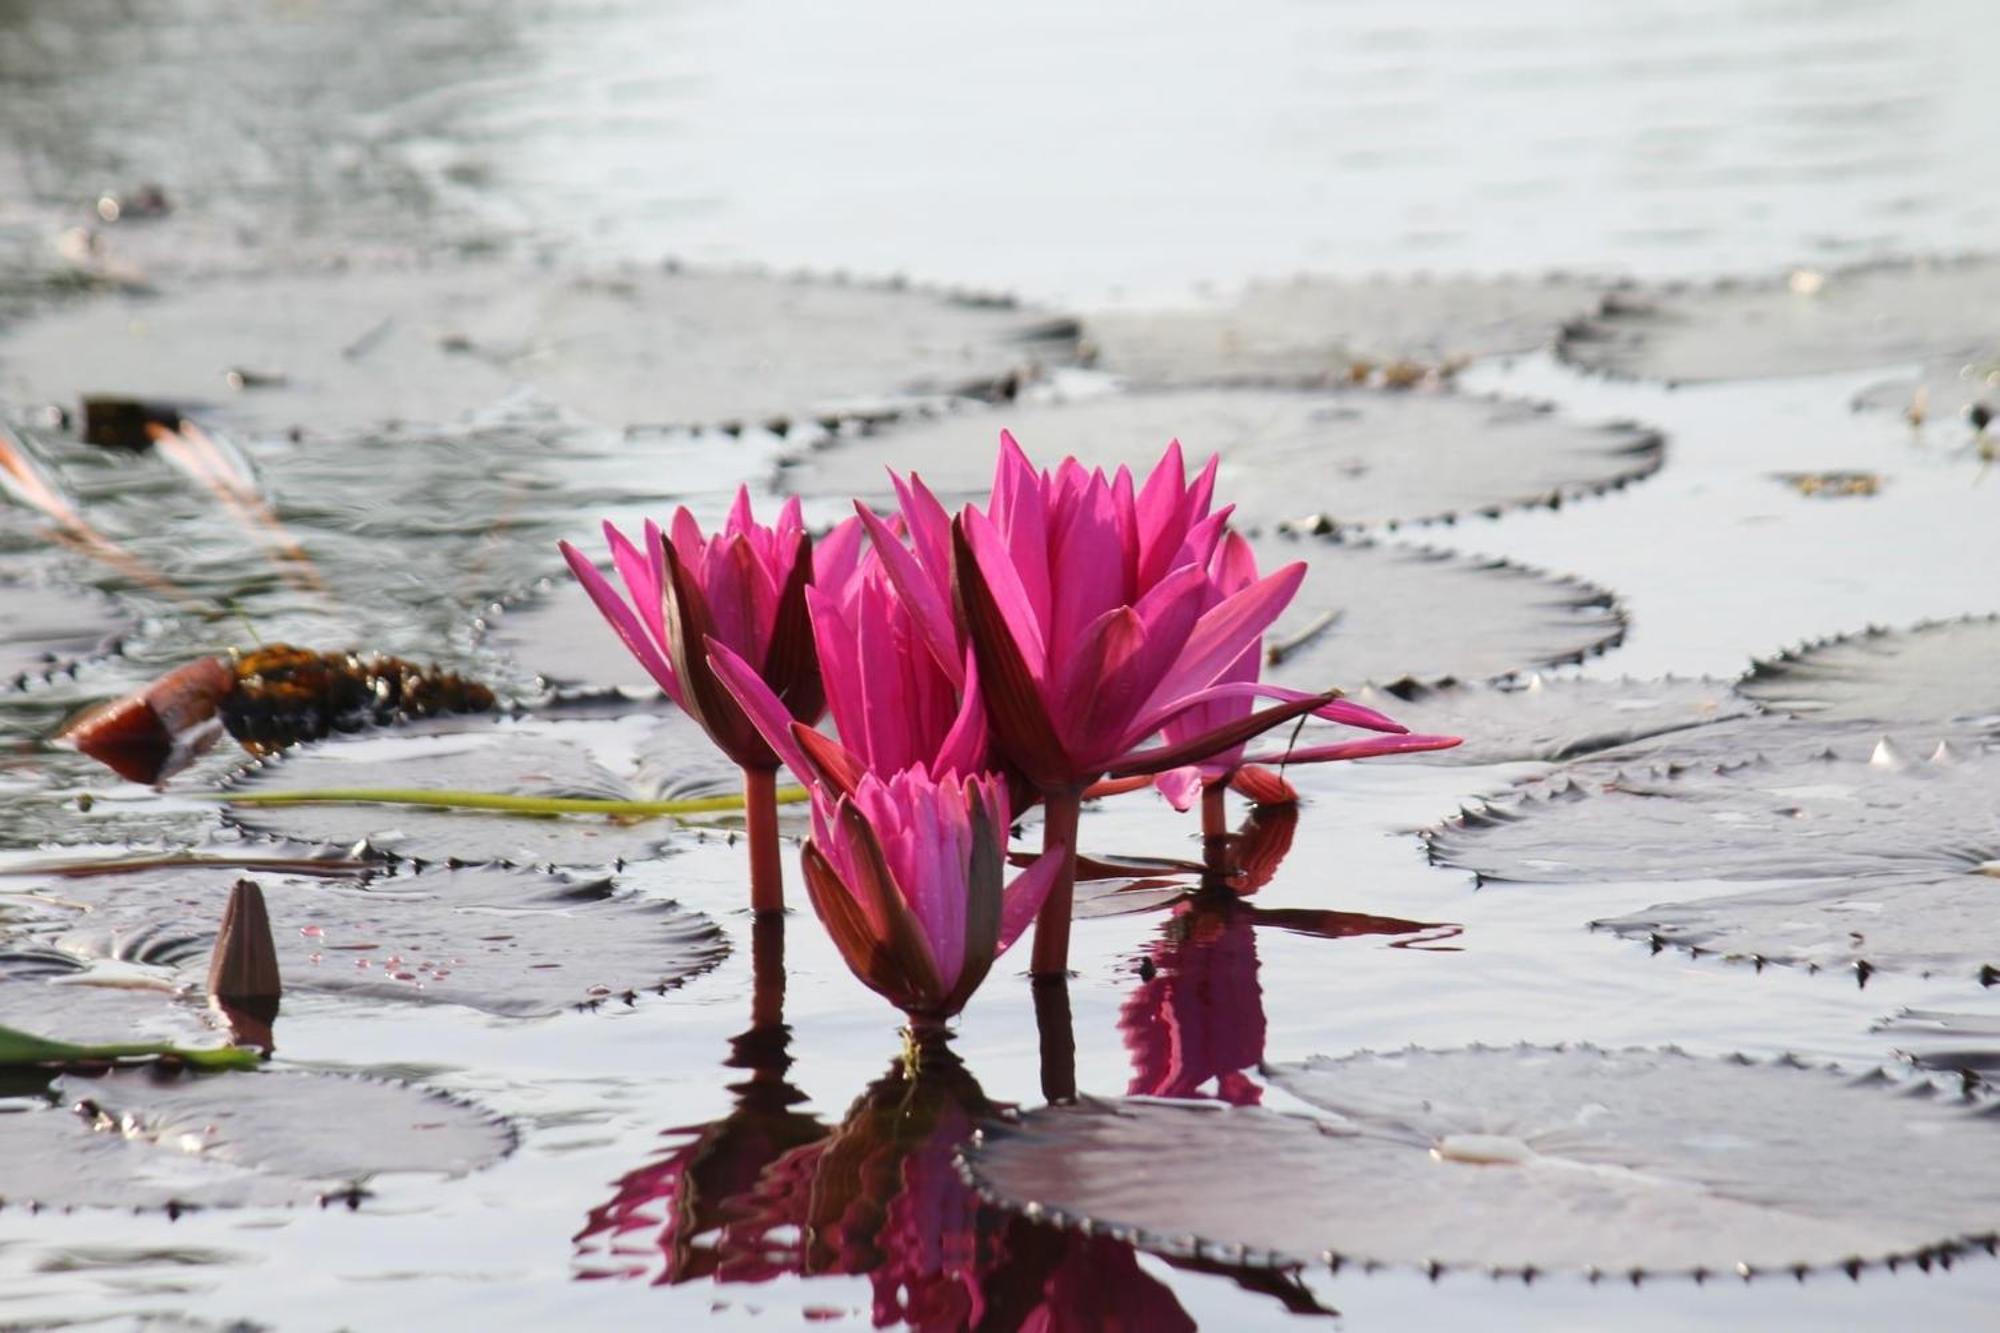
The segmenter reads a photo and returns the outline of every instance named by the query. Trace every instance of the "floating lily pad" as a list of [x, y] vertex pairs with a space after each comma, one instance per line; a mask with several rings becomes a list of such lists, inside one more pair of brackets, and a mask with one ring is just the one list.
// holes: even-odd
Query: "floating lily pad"
[[1073, 455], [1092, 467], [1141, 466], [1177, 437], [1194, 460], [1221, 454], [1217, 491], [1236, 507], [1238, 523], [1251, 529], [1288, 524], [1314, 529], [1432, 519], [1551, 502], [1617, 487], [1658, 470], [1665, 450], [1660, 434], [1631, 425], [1581, 426], [1536, 403], [1444, 393], [1406, 393], [1365, 389], [1314, 391], [1245, 387], [1105, 394], [1066, 403], [1015, 404], [997, 412], [960, 412], [912, 420], [797, 457], [782, 479], [790, 490], [839, 497], [889, 495], [885, 467], [917, 471], [946, 504], [984, 496], [991, 484], [997, 437], [1004, 425], [1040, 460]]
[[1427, 835], [1434, 860], [1478, 872], [1485, 879], [1551, 883], [1659, 881], [1849, 879], [1856, 876], [1950, 878], [2000, 856], [2000, 756], [1965, 755], [1959, 759], [1906, 758], [1875, 732], [1768, 724], [1720, 726], [1666, 738], [1647, 760], [1614, 751], [1516, 798], [1473, 811]]
[[1449, 366], [1475, 357], [1529, 351], [1549, 344], [1566, 323], [1592, 314], [1602, 300], [1602, 284], [1555, 277], [1541, 280], [1460, 278], [1410, 281], [1315, 279], [1253, 285], [1231, 305], [1212, 310], [1138, 311], [1099, 314], [1086, 320], [1086, 336], [1101, 368], [1145, 382], [1212, 381], [1218, 379], [1340, 379], [1371, 363], [1409, 362], [1428, 367]]
[[1932, 1069], [1988, 1074], [2000, 1069], [2000, 1015], [1907, 1008], [1874, 1025], [1872, 1031], [1892, 1037], [1903, 1052], [1918, 1065]]
[[1908, 723], [1963, 721], [1982, 728], [2000, 729], [2000, 616], [1934, 623], [1899, 632], [1878, 630], [1827, 640], [1755, 665], [1738, 687], [1742, 693], [1771, 709], [1835, 721], [1868, 721], [1892, 726]]
[[[678, 904], [617, 892], [609, 880], [576, 881], [545, 873], [475, 867], [435, 869], [339, 879], [261, 874], [284, 989], [289, 992], [326, 992], [405, 1001], [457, 1004], [512, 1017], [549, 1015], [612, 997], [662, 992], [714, 966], [728, 952], [725, 939], [709, 917]], [[234, 874], [202, 869], [170, 868], [49, 885], [44, 892], [82, 910], [74, 921], [33, 934], [70, 957], [110, 959], [174, 969], [189, 985], [201, 983]]]
[[108, 599], [72, 588], [63, 588], [0, 577], [0, 624], [6, 627], [0, 642], [0, 686], [11, 682], [16, 686], [113, 651], [127, 623]]
[[2000, 978], [2000, 879], [1968, 870], [1958, 874], [1904, 878], [1865, 876], [1846, 882], [1809, 881], [1756, 892], [1657, 905], [1639, 912], [1593, 922], [1593, 927], [1678, 948], [1756, 962], [1854, 970], [1863, 981], [1876, 970], [1975, 977], [1987, 983]]
[[1330, 1114], [1319, 1120], [1246, 1107], [1139, 1101], [1045, 1108], [987, 1134], [967, 1155], [973, 1177], [990, 1199], [1033, 1216], [1102, 1228], [1157, 1252], [1278, 1266], [1355, 1262], [1516, 1273], [1561, 1270], [1632, 1275], [1781, 1272], [1931, 1258], [1989, 1244], [2000, 1224], [2000, 1169], [1992, 1100], [1874, 1073], [1858, 1077], [1792, 1063], [1697, 1059], [1676, 1051], [1478, 1049], [1357, 1056], [1265, 1071], [1283, 1089]]
[[1976, 426], [1967, 416], [1975, 407], [1984, 406], [1989, 421], [2000, 418], [2000, 356], [1989, 354], [1966, 359], [1962, 357], [1926, 368], [1917, 378], [1890, 380], [1863, 390], [1853, 401], [1858, 410], [1900, 413], [1913, 424], [1946, 427], [1955, 422], [1964, 422], [1968, 430]]
[[[73, 403], [81, 394], [106, 393], [178, 404], [210, 404], [226, 418], [271, 430], [299, 426], [322, 432], [401, 420], [446, 421], [488, 407], [522, 384], [600, 423], [612, 425], [705, 423], [826, 412], [863, 395], [991, 389], [1042, 359], [1069, 359], [1075, 329], [999, 301], [966, 299], [894, 286], [786, 280], [752, 273], [634, 269], [589, 277], [492, 263], [401, 268], [333, 268], [314, 272], [215, 278], [189, 290], [101, 296], [8, 331], [0, 341], [0, 395], [17, 401]], [[259, 371], [260, 387], [235, 388], [229, 372], [245, 366]]]
[[[741, 775], [683, 713], [662, 713], [613, 721], [577, 720], [468, 723], [402, 728], [391, 734], [324, 743], [245, 770], [230, 789], [257, 796], [333, 788], [460, 790], [490, 793], [634, 800], [694, 799], [741, 792]], [[295, 805], [232, 805], [227, 818], [246, 830], [308, 843], [341, 846], [365, 843], [378, 854], [424, 860], [591, 866], [663, 855], [682, 834], [672, 818], [617, 820], [597, 815], [521, 815], [400, 805], [322, 803]]]
[[607, 694], [635, 699], [659, 699], [662, 694], [656, 682], [639, 664], [605, 620], [581, 585], [568, 576], [538, 582], [532, 596], [498, 606], [481, 620], [482, 642], [490, 649], [507, 655], [561, 699]]
[[1278, 655], [1265, 676], [1302, 687], [1355, 686], [1367, 681], [1493, 680], [1544, 666], [1581, 661], [1620, 642], [1626, 622], [1611, 593], [1573, 578], [1555, 577], [1512, 563], [1401, 545], [1272, 537], [1256, 542], [1259, 565], [1268, 571], [1293, 560], [1307, 560], [1310, 569], [1295, 600], [1266, 637], [1267, 654]]
[[85, 1046], [137, 1042], [160, 1042], [189, 1047], [221, 1045], [225, 1039], [206, 1021], [205, 1011], [160, 980], [117, 970], [94, 968], [74, 956], [17, 935], [0, 945], [0, 1026], [28, 1031], [52, 1040]]
[[[1724, 683], [1696, 679], [1634, 680], [1563, 680], [1534, 675], [1522, 682], [1496, 685], [1454, 684], [1433, 687], [1412, 683], [1389, 688], [1369, 685], [1349, 693], [1355, 701], [1388, 714], [1418, 733], [1464, 736], [1461, 747], [1370, 761], [1459, 765], [1479, 765], [1527, 761], [1556, 762], [1749, 714], [1754, 707]], [[1332, 729], [1311, 723], [1299, 740], [1300, 746], [1326, 740]]]
[[466, 1102], [408, 1084], [355, 1077], [293, 1073], [196, 1075], [141, 1068], [97, 1076], [65, 1075], [52, 1080], [47, 1096], [0, 1102], [0, 1202], [48, 1207], [182, 1208], [292, 1205], [338, 1196], [356, 1198], [375, 1177], [401, 1173], [459, 1176], [488, 1166], [512, 1152], [516, 1135], [506, 1122]]
[[1774, 378], [1975, 356], [1990, 349], [2000, 320], [2000, 261], [1974, 259], [1939, 262], [1884, 263], [1824, 274], [1801, 271], [1781, 281], [1674, 286], [1609, 299], [1597, 314], [1569, 325], [1558, 348], [1565, 359], [1588, 369], [1673, 383]]

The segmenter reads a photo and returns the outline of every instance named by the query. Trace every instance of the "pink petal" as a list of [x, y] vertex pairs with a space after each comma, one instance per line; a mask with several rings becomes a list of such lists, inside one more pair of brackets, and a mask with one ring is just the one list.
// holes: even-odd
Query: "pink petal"
[[1038, 914], [1066, 860], [1068, 848], [1061, 844], [1047, 849], [1003, 891], [1001, 925], [996, 955], [1003, 953], [1016, 941]]
[[646, 633], [638, 617], [591, 562], [569, 543], [560, 541], [559, 547], [572, 572], [626, 648], [677, 705], [682, 702], [675, 674], [667, 659]]
[[968, 545], [1016, 648], [1037, 685], [1045, 685], [1048, 674], [1048, 651], [1032, 600], [1000, 534], [991, 522], [975, 508], [968, 506], [960, 520]]
[[1411, 734], [1370, 737], [1285, 751], [1269, 751], [1245, 758], [1244, 763], [1273, 764], [1300, 764], [1345, 761], [1394, 754], [1423, 752], [1454, 748], [1463, 742], [1459, 737]]
[[1176, 811], [1187, 812], [1201, 796], [1205, 783], [1202, 769], [1198, 764], [1167, 770], [1154, 776], [1154, 784]]
[[865, 527], [877, 556], [913, 618], [926, 646], [942, 672], [957, 686], [963, 685], [963, 668], [957, 634], [948, 604], [935, 583], [924, 573], [908, 550], [882, 520], [859, 499], [854, 503], [860, 521]]
[[711, 637], [705, 642], [708, 664], [716, 677], [778, 758], [806, 785], [813, 785], [820, 771], [806, 759], [792, 732], [793, 718], [782, 702], [746, 660], [728, 646]]

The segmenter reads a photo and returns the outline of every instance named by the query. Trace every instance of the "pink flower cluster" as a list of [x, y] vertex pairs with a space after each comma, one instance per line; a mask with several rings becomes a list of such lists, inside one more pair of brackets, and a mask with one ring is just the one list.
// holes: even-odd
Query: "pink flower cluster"
[[[1301, 586], [1302, 562], [1265, 574], [1215, 498], [1216, 459], [1190, 480], [1176, 442], [1141, 483], [1125, 467], [1110, 476], [1072, 460], [1039, 471], [1004, 431], [991, 498], [951, 516], [917, 477], [893, 476], [899, 509], [885, 518], [864, 506], [814, 546], [792, 500], [771, 528], [756, 524], [743, 492], [719, 535], [706, 539], [684, 508], [665, 534], [649, 522], [640, 548], [606, 524], [613, 560], [630, 601], [585, 557], [564, 543], [568, 563], [636, 659], [745, 772], [755, 907], [780, 907], [772, 776], [781, 762], [809, 786], [814, 822], [804, 864], [811, 903], [856, 974], [911, 1015], [939, 1021], [961, 1008], [999, 953], [1036, 919], [1035, 973], [1060, 975], [1066, 968], [1079, 806], [1084, 797], [1151, 782], [1181, 810], [1234, 784], [1259, 800], [1292, 799], [1288, 785], [1255, 764], [1340, 760], [1456, 745], [1456, 738], [1419, 735], [1330, 691], [1314, 694], [1261, 682], [1262, 637]], [[1308, 713], [1375, 734], [1292, 752], [1248, 752], [1258, 734]], [[1011, 815], [1037, 802], [1044, 807], [1044, 854], [1008, 886], [1001, 885]], [[833, 736], [816, 727], [831, 712]]]

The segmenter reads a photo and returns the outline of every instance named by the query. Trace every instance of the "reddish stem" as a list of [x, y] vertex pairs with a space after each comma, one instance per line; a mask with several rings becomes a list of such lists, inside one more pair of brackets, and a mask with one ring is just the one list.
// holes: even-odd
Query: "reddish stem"
[[776, 768], [743, 768], [746, 819], [750, 860], [751, 906], [758, 914], [784, 911], [783, 883], [776, 797]]
[[1204, 838], [1216, 838], [1228, 834], [1226, 801], [1228, 790], [1227, 782], [1214, 782], [1204, 785], [1201, 804], [1202, 818], [1202, 830]]
[[1078, 789], [1044, 792], [1044, 855], [1061, 846], [1062, 861], [1036, 922], [1031, 968], [1035, 978], [1062, 978], [1068, 976], [1068, 952], [1077, 857], [1077, 835], [1082, 793]]

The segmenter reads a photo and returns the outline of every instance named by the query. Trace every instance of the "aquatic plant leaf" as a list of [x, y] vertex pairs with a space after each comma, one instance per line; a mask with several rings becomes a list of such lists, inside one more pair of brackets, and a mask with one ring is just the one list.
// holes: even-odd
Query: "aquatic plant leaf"
[[0, 685], [22, 686], [114, 651], [128, 623], [111, 601], [96, 594], [0, 575], [0, 624], [6, 628], [0, 639]]
[[52, 1080], [47, 1096], [0, 1102], [0, 1203], [46, 1207], [184, 1208], [294, 1205], [335, 1197], [359, 1198], [378, 1177], [402, 1173], [460, 1176], [490, 1165], [512, 1152], [516, 1134], [507, 1122], [467, 1102], [410, 1084], [360, 1077], [289, 1072], [196, 1075], [152, 1068], [116, 1071], [96, 1077], [69, 1073]]
[[531, 596], [501, 604], [481, 618], [478, 627], [484, 647], [504, 655], [533, 676], [535, 684], [565, 701], [600, 699], [613, 707], [622, 700], [656, 700], [663, 697], [658, 684], [611, 629], [579, 582], [568, 577], [538, 582]]
[[[85, 393], [104, 391], [183, 406], [208, 405], [221, 418], [255, 428], [358, 429], [391, 420], [451, 421], [496, 403], [520, 385], [607, 426], [708, 424], [830, 412], [865, 395], [990, 389], [1042, 359], [1068, 360], [1075, 328], [1001, 301], [974, 301], [907, 287], [794, 280], [750, 273], [631, 268], [592, 276], [490, 262], [220, 276], [190, 288], [101, 295], [0, 334], [0, 395], [19, 402], [69, 404]], [[258, 387], [231, 387], [232, 366], [263, 371]]]
[[1427, 834], [1434, 860], [1478, 872], [1485, 879], [1552, 883], [1676, 881], [1951, 877], [2000, 855], [2000, 756], [1967, 755], [1962, 763], [1927, 760], [1880, 762], [1898, 752], [1869, 730], [1764, 724], [1726, 724], [1662, 738], [1648, 758], [1633, 750], [1608, 752], [1511, 800], [1480, 808]]
[[1967, 415], [1976, 407], [1984, 406], [1989, 420], [2000, 419], [2000, 358], [1989, 341], [1985, 354], [1953, 358], [1927, 367], [1914, 379], [1895, 379], [1866, 388], [1853, 399], [1856, 410], [1896, 413], [1915, 425], [1927, 428], [1925, 439], [1951, 444], [1955, 425], [1969, 433], [1978, 427]]
[[155, 1043], [186, 1047], [217, 1047], [227, 1039], [208, 1022], [206, 1012], [170, 983], [155, 977], [136, 975], [129, 969], [98, 968], [27, 933], [15, 933], [0, 942], [0, 1028], [32, 1033], [41, 1038], [84, 1047], [134, 1043]]
[[1553, 576], [1516, 564], [1403, 545], [1279, 538], [1255, 541], [1260, 568], [1270, 569], [1298, 559], [1310, 562], [1305, 580], [1289, 608], [1266, 637], [1266, 678], [1304, 688], [1355, 688], [1368, 681], [1494, 680], [1548, 665], [1581, 661], [1621, 642], [1627, 621], [1611, 593], [1575, 578]]
[[1212, 382], [1219, 379], [1340, 380], [1388, 363], [1447, 369], [1470, 358], [1529, 351], [1550, 344], [1565, 323], [1590, 315], [1603, 300], [1603, 284], [1573, 279], [1452, 278], [1408, 281], [1356, 280], [1310, 277], [1288, 282], [1256, 283], [1229, 305], [1217, 309], [1107, 312], [1086, 319], [1085, 335], [1097, 367], [1142, 382]]
[[[544, 873], [484, 867], [432, 868], [347, 878], [259, 874], [272, 927], [284, 993], [320, 992], [408, 1002], [456, 1004], [512, 1017], [549, 1015], [611, 998], [662, 992], [716, 965], [727, 953], [726, 939], [707, 916], [675, 903], [617, 891], [608, 879], [578, 881]], [[234, 874], [173, 868], [54, 884], [45, 891], [83, 909], [79, 917], [39, 934], [55, 951], [80, 959], [111, 959], [172, 969], [189, 985], [201, 985]]]
[[1522, 1048], [1360, 1054], [1265, 1070], [1272, 1082], [1328, 1113], [1323, 1119], [1200, 1103], [1129, 1101], [1038, 1109], [1015, 1126], [992, 1128], [966, 1156], [975, 1181], [992, 1200], [1036, 1216], [1133, 1237], [1145, 1249], [1278, 1267], [1340, 1261], [1513, 1272], [1562, 1270], [1630, 1275], [1780, 1271], [1948, 1254], [1985, 1241], [1999, 1226], [1992, 1098], [1944, 1094], [1928, 1083], [1777, 1063], [1700, 1059], [1676, 1052]]
[[1904, 631], [1875, 630], [1826, 640], [1754, 665], [1737, 687], [1744, 695], [1772, 710], [1840, 722], [1863, 721], [1892, 726], [1963, 721], [1985, 730], [2000, 731], [2000, 615], [1924, 624]]
[[0, 1025], [0, 1068], [121, 1062], [136, 1058], [163, 1059], [204, 1069], [255, 1069], [262, 1058], [256, 1051], [231, 1047], [183, 1048], [160, 1042], [133, 1041], [82, 1043], [62, 1041]]
[[1871, 1031], [1895, 1039], [1899, 1050], [1918, 1065], [1930, 1069], [1987, 1075], [2000, 1070], [2000, 1015], [1988, 1012], [1957, 1012], [1907, 1007], [1872, 1026]]
[[1177, 438], [1195, 461], [1220, 453], [1217, 493], [1234, 505], [1237, 525], [1250, 531], [1287, 526], [1312, 531], [1426, 520], [1556, 501], [1619, 487], [1658, 470], [1665, 450], [1660, 434], [1631, 425], [1582, 425], [1532, 402], [1460, 395], [1359, 389], [1310, 391], [1246, 386], [1106, 394], [1064, 403], [1016, 403], [999, 412], [962, 412], [910, 420], [796, 456], [780, 478], [788, 489], [815, 496], [892, 498], [884, 469], [915, 470], [946, 505], [983, 497], [990, 485], [995, 441], [1003, 424], [1042, 456], [1070, 455], [1109, 472]]
[[1986, 258], [1943, 261], [1885, 262], [1826, 273], [1796, 272], [1781, 280], [1668, 286], [1614, 296], [1595, 315], [1568, 325], [1558, 346], [1561, 357], [1587, 369], [1672, 383], [1773, 378], [1974, 356], [1991, 348], [2000, 296], [2000, 263]]
[[1969, 871], [1956, 874], [1911, 877], [1865, 876], [1846, 881], [1810, 881], [1751, 892], [1655, 905], [1642, 911], [1592, 922], [1593, 927], [1667, 946], [1757, 962], [1855, 970], [1863, 981], [1875, 970], [1963, 976], [1989, 982], [2000, 975], [2000, 879]]
[[[423, 724], [376, 736], [327, 742], [245, 770], [229, 789], [259, 795], [333, 788], [415, 788], [659, 801], [739, 792], [741, 776], [683, 713], [662, 711], [618, 720], [567, 719]], [[290, 806], [232, 805], [226, 818], [246, 830], [309, 843], [343, 845], [366, 843], [379, 854], [420, 859], [592, 866], [661, 856], [683, 835], [679, 822], [664, 818], [619, 821], [593, 815], [522, 815], [377, 805], [310, 804]]]
[[[1559, 762], [1643, 740], [1748, 715], [1754, 707], [1725, 683], [1695, 679], [1636, 680], [1550, 679], [1535, 674], [1525, 681], [1495, 685], [1459, 684], [1428, 686], [1412, 682], [1390, 687], [1370, 685], [1348, 692], [1351, 700], [1394, 717], [1416, 733], [1462, 735], [1465, 743], [1452, 749], [1378, 758], [1369, 762], [1476, 765], [1529, 761]], [[1310, 722], [1296, 741], [1301, 748], [1332, 736], [1332, 727]]]

